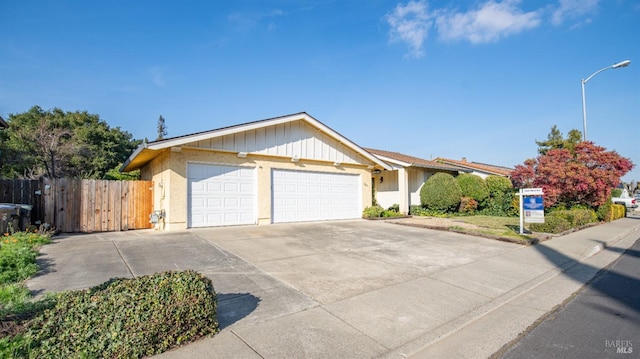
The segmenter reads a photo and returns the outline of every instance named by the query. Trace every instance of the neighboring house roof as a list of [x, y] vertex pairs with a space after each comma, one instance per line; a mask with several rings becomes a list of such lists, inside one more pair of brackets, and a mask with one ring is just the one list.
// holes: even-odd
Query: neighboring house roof
[[416, 167], [430, 169], [459, 172], [458, 171], [466, 172], [466, 170], [456, 167], [432, 161], [395, 152], [388, 151], [369, 148], [364, 149], [385, 161], [401, 165], [405, 167]]
[[8, 124], [0, 115], [0, 128], [8, 128]]
[[141, 144], [126, 161], [120, 170], [126, 172], [140, 168], [157, 156], [163, 149], [182, 146], [199, 141], [207, 140], [215, 138], [282, 124], [295, 121], [304, 121], [310, 125], [334, 139], [339, 143], [357, 153], [375, 165], [389, 170], [392, 168], [377, 157], [368, 152], [337, 132], [322, 123], [305, 112], [293, 114], [272, 118], [206, 131], [165, 139], [150, 142]]
[[474, 162], [467, 161], [466, 157], [461, 160], [457, 160], [449, 159], [438, 157], [434, 161], [445, 164], [456, 166], [466, 169], [476, 171], [485, 172], [485, 173], [503, 176], [509, 176], [514, 169], [506, 167]]

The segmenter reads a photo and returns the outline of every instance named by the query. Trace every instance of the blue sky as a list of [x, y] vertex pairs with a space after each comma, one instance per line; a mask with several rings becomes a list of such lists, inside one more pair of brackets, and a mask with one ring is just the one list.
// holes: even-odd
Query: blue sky
[[633, 160], [637, 167], [624, 180], [640, 180], [640, 45], [640, 3], [634, 0], [476, 1], [287, 1], [55, 1], [3, 0], [0, 9], [0, 117], [27, 111], [34, 104], [46, 109], [57, 107], [67, 111], [85, 110], [133, 134], [135, 138], [155, 139], [158, 116], [164, 116], [170, 137], [304, 111], [361, 146], [395, 151], [428, 159], [442, 157], [511, 166], [537, 155], [535, 140], [544, 140], [554, 124], [565, 134], [572, 129], [582, 130], [581, 80], [600, 69], [628, 58], [632, 65], [599, 73], [586, 84], [588, 139]]

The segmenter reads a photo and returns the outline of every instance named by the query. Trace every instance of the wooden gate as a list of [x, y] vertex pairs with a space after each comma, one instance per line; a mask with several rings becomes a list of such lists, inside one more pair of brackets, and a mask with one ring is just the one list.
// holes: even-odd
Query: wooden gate
[[55, 228], [63, 232], [97, 232], [152, 228], [149, 217], [153, 209], [153, 187], [151, 181], [118, 181], [62, 178], [63, 179], [44, 179], [40, 181], [22, 180], [0, 180], [0, 202], [28, 204], [33, 205], [32, 218], [32, 223], [48, 223]]

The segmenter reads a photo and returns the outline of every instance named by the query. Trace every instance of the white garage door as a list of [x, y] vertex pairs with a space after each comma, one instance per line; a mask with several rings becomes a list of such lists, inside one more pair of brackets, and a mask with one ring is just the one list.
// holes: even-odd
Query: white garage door
[[272, 174], [272, 219], [273, 223], [286, 222], [344, 219], [362, 218], [360, 176], [356, 175], [303, 171], [277, 170], [273, 169]]
[[247, 167], [227, 166], [203, 164], [189, 164], [187, 169], [188, 191], [188, 227], [201, 227], [231, 225], [256, 224], [256, 203], [255, 169]]

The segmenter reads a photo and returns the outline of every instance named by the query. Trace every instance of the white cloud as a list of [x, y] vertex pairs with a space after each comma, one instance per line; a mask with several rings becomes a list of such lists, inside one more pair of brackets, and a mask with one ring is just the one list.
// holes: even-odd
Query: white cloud
[[160, 66], [154, 66], [148, 69], [149, 72], [152, 80], [155, 85], [161, 87], [165, 87], [166, 85], [165, 75], [167, 71], [168, 70], [164, 67]]
[[406, 5], [398, 4], [394, 10], [385, 16], [387, 23], [391, 26], [390, 35], [392, 42], [400, 41], [408, 44], [410, 48], [409, 56], [417, 58], [424, 56], [423, 44], [428, 35], [428, 31], [432, 24], [432, 18], [427, 9], [427, 3], [424, 1], [409, 1]]
[[472, 43], [478, 43], [495, 42], [501, 38], [539, 26], [541, 22], [541, 15], [540, 11], [523, 12], [518, 6], [520, 2], [519, 0], [506, 0], [501, 2], [490, 0], [481, 5], [475, 10], [457, 13], [450, 11], [444, 11], [437, 16], [436, 24], [440, 38], [447, 40], [457, 40], [461, 39], [470, 41]]
[[530, 11], [523, 10], [520, 0], [485, 0], [472, 9], [460, 11], [451, 7], [447, 8], [430, 9], [426, 0], [410, 0], [407, 4], [400, 3], [390, 12], [383, 17], [390, 26], [390, 41], [395, 42], [403, 42], [409, 46], [408, 56], [418, 58], [424, 56], [424, 44], [433, 26], [437, 32], [440, 40], [448, 41], [465, 40], [475, 44], [495, 42], [512, 35], [541, 26], [543, 20], [548, 21], [555, 25], [561, 25], [566, 19], [581, 20], [571, 27], [590, 23], [592, 19], [584, 17], [596, 10], [599, 0], [560, 0], [554, 5], [539, 6]]
[[[250, 32], [257, 28], [265, 28], [269, 31], [276, 30], [277, 26], [273, 19], [287, 15], [283, 11], [279, 9], [264, 12], [244, 13], [235, 11], [229, 14], [227, 18], [234, 27], [236, 31], [243, 32]], [[265, 20], [268, 24], [264, 24]]]
[[[551, 22], [555, 25], [560, 25], [567, 19], [574, 19], [579, 18], [594, 11], [597, 7], [599, 0], [559, 0], [559, 5], [553, 12], [551, 16]], [[586, 19], [587, 24], [591, 19]]]

